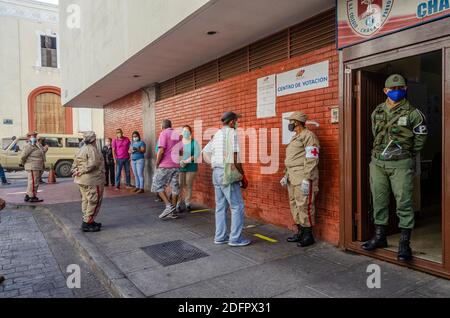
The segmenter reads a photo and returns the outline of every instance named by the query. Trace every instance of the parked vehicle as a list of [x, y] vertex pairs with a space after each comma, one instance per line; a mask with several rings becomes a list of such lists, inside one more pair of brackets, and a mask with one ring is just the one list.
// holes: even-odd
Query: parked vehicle
[[[45, 144], [48, 145], [49, 149], [46, 155], [46, 170], [50, 169], [53, 166], [55, 170], [57, 177], [63, 178], [67, 177], [71, 177], [71, 168], [74, 157], [79, 148], [82, 138], [77, 135], [65, 135], [43, 134], [39, 134], [39, 138], [45, 138]], [[5, 150], [0, 150], [0, 163], [6, 171], [19, 171], [24, 169], [19, 166], [20, 163], [21, 153], [27, 142], [27, 137], [21, 137], [14, 140], [7, 146]]]

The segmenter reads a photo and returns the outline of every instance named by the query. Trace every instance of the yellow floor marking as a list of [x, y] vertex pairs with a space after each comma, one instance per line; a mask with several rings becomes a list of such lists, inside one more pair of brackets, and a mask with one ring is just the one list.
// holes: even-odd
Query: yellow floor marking
[[190, 213], [194, 214], [197, 213], [208, 212], [211, 210], [207, 209], [203, 209], [205, 210], [195, 210], [190, 212]]
[[254, 236], [267, 241], [273, 243], [278, 243], [278, 241], [274, 239], [270, 238], [260, 234], [254, 234]]

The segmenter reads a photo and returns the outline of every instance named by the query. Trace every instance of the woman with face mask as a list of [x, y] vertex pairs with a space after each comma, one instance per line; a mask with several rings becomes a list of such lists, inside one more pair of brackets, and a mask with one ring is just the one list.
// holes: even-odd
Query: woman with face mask
[[[191, 210], [191, 202], [194, 179], [198, 170], [198, 165], [197, 160], [201, 153], [201, 149], [197, 141], [194, 140], [192, 134], [192, 128], [187, 125], [183, 127], [182, 134], [182, 148], [180, 152], [180, 184], [181, 194], [184, 190], [184, 201], [186, 206], [186, 210], [189, 211]], [[180, 206], [179, 204], [178, 209], [181, 210]], [[181, 198], [180, 201], [181, 204]]]
[[141, 139], [139, 132], [135, 131], [132, 135], [132, 141], [130, 147], [130, 151], [132, 163], [132, 168], [135, 178], [135, 189], [131, 191], [140, 194], [144, 193], [144, 171], [145, 159], [146, 145]]
[[105, 141], [105, 145], [102, 150], [102, 154], [104, 159], [105, 167], [105, 187], [111, 186], [115, 185], [115, 165], [112, 147], [112, 139], [110, 138], [106, 138]]

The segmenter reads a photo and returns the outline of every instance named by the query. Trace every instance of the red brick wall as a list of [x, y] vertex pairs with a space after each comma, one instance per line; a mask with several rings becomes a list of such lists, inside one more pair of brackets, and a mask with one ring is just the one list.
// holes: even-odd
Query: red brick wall
[[[224, 111], [231, 110], [243, 115], [239, 127], [245, 129], [249, 127], [260, 128], [280, 128], [280, 145], [281, 143], [281, 115], [285, 112], [301, 110], [308, 114], [310, 118], [320, 124], [320, 128], [310, 127], [320, 139], [321, 145], [320, 178], [320, 191], [317, 204], [317, 224], [315, 232], [319, 238], [337, 244], [339, 237], [339, 182], [338, 125], [330, 124], [331, 107], [338, 107], [338, 55], [333, 44], [327, 47], [305, 55], [215, 84], [190, 92], [157, 102], [156, 109], [156, 122], [158, 127], [162, 119], [171, 119], [175, 128], [187, 124], [193, 125], [194, 120], [203, 120], [203, 127], [220, 127], [220, 118]], [[330, 63], [330, 88], [284, 96], [277, 99], [277, 114], [276, 118], [256, 119], [256, 100], [257, 78], [320, 62], [328, 59]], [[244, 193], [247, 215], [260, 220], [285, 227], [293, 228], [294, 224], [289, 207], [287, 190], [281, 187], [279, 182], [284, 173], [285, 146], [280, 147], [280, 167], [278, 173], [270, 175], [261, 175], [260, 170], [261, 164], [244, 164], [251, 185]], [[211, 181], [211, 168], [202, 163], [195, 185], [194, 196], [195, 201], [214, 206], [214, 196]], [[126, 109], [128, 123], [132, 122], [128, 118], [135, 107]], [[119, 124], [112, 119], [105, 119], [105, 128], [110, 121]], [[111, 115], [106, 111], [105, 118]], [[202, 146], [206, 145], [207, 141], [203, 141]], [[130, 127], [124, 124], [123, 127]]]
[[[116, 136], [116, 129], [123, 129], [124, 135], [131, 139], [133, 131], [138, 131], [143, 138], [143, 118], [142, 105], [142, 91], [136, 91], [104, 107], [104, 134], [105, 138], [110, 138], [114, 139]], [[134, 184], [134, 175], [130, 166], [132, 184]], [[122, 185], [125, 185], [125, 174], [122, 172]]]
[[138, 130], [143, 137], [142, 102], [142, 95], [141, 91], [136, 91], [104, 107], [104, 120], [105, 138], [110, 138], [114, 139], [116, 135], [115, 133], [117, 129], [121, 128], [124, 132], [125, 135], [131, 139], [132, 132]]

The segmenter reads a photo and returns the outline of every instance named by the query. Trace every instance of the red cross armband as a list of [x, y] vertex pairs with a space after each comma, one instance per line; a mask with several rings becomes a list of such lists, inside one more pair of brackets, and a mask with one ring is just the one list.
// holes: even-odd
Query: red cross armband
[[319, 154], [320, 152], [318, 147], [310, 146], [309, 146], [305, 148], [306, 152], [306, 158], [309, 159], [319, 159]]

